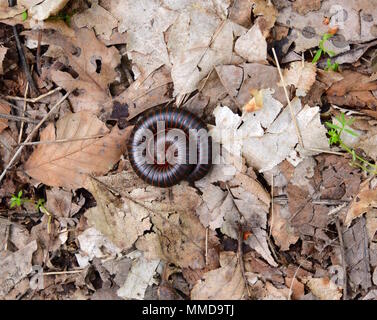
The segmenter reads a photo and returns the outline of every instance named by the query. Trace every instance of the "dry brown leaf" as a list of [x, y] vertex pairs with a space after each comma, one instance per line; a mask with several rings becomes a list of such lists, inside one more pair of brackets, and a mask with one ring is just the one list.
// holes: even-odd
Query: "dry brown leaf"
[[151, 228], [151, 223], [149, 217], [149, 211], [137, 204], [127, 199], [121, 198], [117, 198], [102, 185], [92, 179], [90, 184], [88, 184], [88, 189], [92, 194], [96, 200], [97, 206], [86, 211], [85, 216], [87, 219], [89, 225], [94, 227], [111, 240], [116, 245], [120, 248], [125, 250], [131, 248], [134, 243], [143, 233]]
[[[54, 82], [68, 91], [75, 89], [80, 89], [68, 97], [75, 112], [83, 110], [89, 110], [94, 113], [99, 112], [107, 101], [111, 101], [111, 97], [108, 88], [109, 84], [115, 81], [118, 75], [116, 68], [120, 62], [120, 55], [118, 51], [115, 47], [107, 47], [96, 38], [94, 31], [86, 28], [82, 28], [75, 31], [74, 35], [66, 32], [47, 32], [50, 30], [45, 30], [42, 35], [43, 43], [60, 47], [64, 50], [64, 54], [67, 58], [70, 65], [78, 75], [78, 78], [73, 78], [70, 74], [59, 71], [51, 70], [50, 76]], [[38, 32], [34, 31], [27, 31], [23, 33], [31, 39], [37, 40]]]
[[311, 278], [307, 280], [306, 284], [314, 295], [320, 299], [323, 300], [339, 300], [342, 296], [342, 290], [334, 283], [329, 279], [327, 278]]
[[0, 47], [0, 75], [2, 75], [4, 73], [3, 64], [4, 59], [7, 52], [8, 48], [4, 47]]
[[265, 38], [258, 24], [254, 24], [247, 33], [238, 38], [235, 44], [234, 51], [239, 55], [245, 59], [249, 62], [261, 62], [267, 60], [267, 43]]
[[68, 2], [70, 0], [44, 0], [44, 1], [34, 6], [29, 9], [29, 12], [32, 17], [37, 20], [44, 20], [48, 18], [49, 16], [57, 14], [59, 11], [63, 9]]
[[290, 68], [284, 70], [284, 77], [286, 85], [294, 85], [296, 89], [296, 96], [305, 96], [310, 90], [312, 86], [316, 80], [316, 67], [314, 64], [307, 62], [295, 61], [290, 64]]
[[29, 175], [47, 185], [52, 186], [59, 186], [71, 189], [79, 188], [85, 186], [89, 174], [98, 175], [107, 173], [118, 160], [125, 150], [125, 146], [131, 127], [121, 131], [115, 126], [110, 133], [105, 124], [98, 120], [95, 115], [85, 112], [80, 112], [73, 114], [68, 114], [59, 120], [56, 124], [56, 132], [53, 124], [51, 123], [42, 131], [40, 141], [54, 141], [58, 139], [75, 139], [99, 135], [104, 135], [104, 137], [100, 138], [77, 141], [72, 141], [61, 144], [57, 143], [39, 144], [30, 157], [25, 165], [25, 170]]
[[294, 229], [290, 223], [290, 214], [286, 206], [275, 205], [272, 213], [272, 217], [270, 221], [271, 233], [273, 237], [275, 242], [280, 248], [280, 250], [285, 251], [289, 250], [290, 245], [296, 243], [299, 238]]
[[112, 30], [118, 26], [118, 22], [117, 19], [100, 5], [98, 5], [98, 0], [92, 2], [91, 7], [85, 11], [81, 13], [74, 15], [72, 19], [79, 28], [86, 27], [90, 28], [94, 28], [97, 36], [101, 36], [105, 39], [109, 41], [112, 34]]
[[46, 195], [47, 199], [46, 206], [47, 210], [56, 217], [63, 217], [67, 218], [71, 216], [72, 211], [76, 211], [81, 208], [79, 206], [75, 210], [74, 206], [78, 206], [72, 203], [72, 193], [58, 188], [53, 188], [46, 191]]
[[350, 226], [351, 222], [356, 218], [365, 213], [370, 213], [373, 208], [377, 208], [377, 188], [372, 186], [372, 181], [369, 179], [360, 186], [360, 190], [352, 202], [346, 216], [345, 221], [345, 226]]
[[305, 292], [304, 284], [303, 284], [295, 278], [294, 279], [292, 278], [286, 277], [285, 279], [285, 283], [288, 288], [291, 288], [292, 293], [291, 297], [295, 300], [299, 300], [304, 296]]
[[[0, 113], [7, 114], [11, 113], [10, 112], [10, 108], [7, 104], [3, 103], [0, 100]], [[6, 128], [8, 127], [8, 120], [3, 118], [0, 118], [0, 133]]]
[[0, 260], [0, 297], [4, 297], [13, 287], [29, 274], [32, 270], [32, 257], [33, 253], [37, 250], [37, 242], [34, 240], [27, 245], [21, 249], [11, 254], [5, 258]]
[[293, 10], [300, 14], [300, 15], [304, 15], [311, 11], [316, 11], [320, 9], [321, 7], [321, 0], [296, 0], [292, 5]]
[[12, 18], [20, 14], [25, 11], [25, 6], [21, 5], [23, 4], [18, 4], [14, 6], [10, 7], [8, 3], [9, 2], [3, 1], [1, 2], [0, 3], [0, 20], [5, 19]]
[[121, 94], [113, 99], [113, 107], [118, 103], [122, 106], [124, 106], [124, 112], [128, 120], [133, 118], [142, 112], [154, 106], [168, 102], [172, 97], [172, 80], [170, 75], [170, 71], [165, 65], [146, 77], [141, 76], [134, 82]]
[[259, 26], [264, 36], [267, 37], [269, 33], [271, 28], [275, 25], [276, 17], [277, 19], [278, 12], [271, 1], [265, 0], [252, 0], [253, 4], [254, 2], [253, 11], [254, 15], [257, 17], [256, 22]]
[[220, 268], [208, 272], [204, 274], [203, 279], [198, 282], [193, 288], [191, 292], [191, 300], [239, 300], [243, 298], [245, 289], [245, 285], [240, 266], [237, 254], [230, 252], [222, 252], [220, 255]]

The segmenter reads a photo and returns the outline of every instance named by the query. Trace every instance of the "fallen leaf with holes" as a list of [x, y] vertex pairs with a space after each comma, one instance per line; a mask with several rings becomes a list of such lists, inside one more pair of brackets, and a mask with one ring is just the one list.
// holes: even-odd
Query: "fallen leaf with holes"
[[284, 78], [286, 85], [294, 85], [296, 89], [296, 96], [305, 96], [310, 90], [316, 80], [316, 67], [313, 63], [297, 61], [291, 63], [289, 69], [284, 69]]
[[[68, 114], [56, 122], [56, 133], [52, 122], [41, 132], [40, 141], [53, 141], [61, 139], [67, 139], [72, 141], [62, 143], [47, 143], [38, 145], [31, 155], [25, 165], [25, 170], [29, 175], [47, 185], [59, 187], [58, 186], [74, 189], [85, 186], [89, 175], [100, 175], [108, 172], [119, 159], [125, 149], [125, 145], [130, 132], [131, 126], [122, 131], [115, 127], [110, 131], [95, 115], [85, 112], [81, 112], [73, 114]], [[80, 139], [103, 134], [103, 138], [81, 140], [75, 141], [75, 139]]]
[[[74, 35], [63, 33], [57, 31], [51, 32], [44, 31], [42, 37], [43, 43], [60, 47], [64, 50], [64, 56], [66, 56], [69, 64], [78, 75], [75, 79], [71, 74], [51, 69], [49, 75], [54, 82], [68, 91], [77, 89], [75, 93], [70, 95], [69, 99], [75, 112], [86, 110], [95, 113], [100, 111], [106, 102], [111, 101], [111, 98], [108, 87], [110, 83], [114, 82], [118, 76], [116, 68], [120, 63], [120, 55], [118, 51], [115, 47], [107, 47], [96, 38], [94, 31], [86, 28], [82, 28], [75, 31]], [[32, 31], [25, 31], [24, 34], [30, 39], [36, 40], [38, 36], [38, 32]]]
[[91, 7], [83, 12], [74, 15], [72, 19], [75, 24], [80, 28], [85, 27], [94, 29], [97, 36], [102, 36], [106, 40], [110, 40], [112, 33], [113, 29], [118, 26], [118, 22], [116, 18], [110, 13], [98, 4], [98, 0], [97, 1], [93, 1]]
[[146, 259], [140, 251], [134, 251], [126, 256], [133, 259], [132, 264], [129, 272], [128, 273], [127, 278], [122, 286], [118, 289], [117, 294], [120, 297], [124, 299], [136, 299], [140, 300], [144, 299], [145, 292], [148, 286], [156, 283], [156, 281], [153, 277], [159, 264], [159, 260], [150, 260]]
[[221, 267], [218, 269], [212, 270], [204, 274], [203, 278], [194, 286], [191, 292], [191, 300], [239, 300], [243, 298], [245, 289], [245, 285], [241, 270], [241, 268], [237, 254], [230, 252], [222, 252], [220, 255], [220, 263]]
[[85, 214], [89, 225], [94, 227], [111, 240], [115, 245], [124, 250], [131, 248], [134, 243], [143, 233], [151, 228], [151, 224], [148, 210], [128, 199], [115, 197], [111, 192], [98, 182], [92, 180], [88, 185], [88, 189], [92, 194], [96, 200], [97, 206], [87, 210]]
[[327, 278], [311, 278], [307, 280], [306, 284], [314, 295], [320, 299], [323, 300], [339, 300], [342, 296], [342, 290], [334, 283], [329, 279]]
[[33, 253], [37, 250], [37, 242], [34, 240], [19, 250], [10, 254], [6, 257], [0, 261], [0, 297], [4, 297], [12, 288], [29, 274], [32, 270], [32, 257]]
[[63, 9], [68, 2], [70, 0], [45, 0], [40, 3], [34, 6], [29, 9], [29, 12], [33, 19], [40, 20], [40, 21], [45, 20], [49, 17], [56, 14]]
[[267, 56], [267, 43], [265, 38], [262, 33], [258, 24], [254, 24], [246, 34], [244, 34], [237, 39], [234, 50], [238, 54], [249, 62], [261, 62], [266, 60]]
[[371, 212], [373, 209], [377, 208], [377, 187], [372, 188], [372, 183], [369, 179], [360, 186], [360, 190], [352, 202], [346, 216], [345, 221], [345, 226], [349, 226], [354, 219], [362, 215], [362, 214]]
[[[6, 115], [10, 113], [10, 108], [7, 104], [0, 102], [0, 113], [2, 113]], [[0, 133], [6, 128], [8, 127], [8, 120], [3, 118], [0, 118]]]

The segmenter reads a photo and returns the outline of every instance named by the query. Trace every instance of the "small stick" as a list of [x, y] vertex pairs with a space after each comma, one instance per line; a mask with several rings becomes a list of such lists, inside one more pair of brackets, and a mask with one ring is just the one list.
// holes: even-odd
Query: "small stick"
[[30, 71], [21, 43], [16, 27], [17, 26], [12, 26], [16, 42], [16, 46], [18, 51], [21, 62], [21, 64], [23, 68], [28, 82], [32, 91], [36, 93], [38, 93], [38, 91], [31, 74]]
[[274, 47], [272, 50], [274, 57], [278, 70], [282, 83], [284, 91], [288, 104], [291, 115], [296, 131], [299, 143], [303, 149], [305, 149], [302, 137], [301, 132], [298, 125], [297, 120], [292, 107], [287, 90], [286, 85], [280, 66]]
[[208, 265], [208, 233], [209, 231], [207, 226], [205, 232], [205, 264]]
[[[13, 108], [21, 112], [23, 112], [23, 108], [17, 106], [11, 103], [6, 100], [0, 98], [0, 103], [6, 104], [12, 108]], [[31, 115], [27, 112], [25, 110], [24, 115], [25, 116], [31, 117]]]
[[43, 272], [43, 276], [56, 275], [69, 274], [73, 274], [80, 273], [84, 270], [86, 269], [84, 268], [82, 268], [82, 269], [66, 271], [49, 272]]
[[20, 144], [22, 145], [32, 145], [47, 144], [62, 143], [66, 143], [70, 142], [87, 140], [101, 138], [105, 135], [97, 135], [95, 136], [91, 136], [79, 138], [67, 139], [49, 140], [44, 141], [26, 142]]
[[238, 244], [238, 258], [242, 276], [244, 280], [248, 295], [249, 299], [251, 296], [251, 294], [249, 286], [248, 281], [245, 274], [245, 270], [243, 258], [243, 252], [242, 248], [243, 242], [243, 235], [242, 228], [239, 224]]
[[25, 122], [37, 124], [40, 121], [32, 119], [26, 117], [18, 116], [7, 114], [0, 113], [0, 118], [16, 121], [23, 121]]
[[[34, 135], [39, 129], [42, 125], [64, 100], [68, 97], [71, 92], [72, 91], [68, 91], [50, 110], [40, 121], [34, 128], [30, 134], [27, 137], [24, 142], [26, 143], [30, 141], [33, 137]], [[0, 183], [4, 177], [6, 173], [13, 164], [23, 149], [25, 145], [20, 145], [16, 151], [14, 155], [5, 168], [0, 176]]]
[[343, 237], [343, 233], [342, 229], [340, 225], [339, 218], [337, 218], [335, 222], [338, 234], [340, 244], [340, 248], [342, 260], [343, 274], [343, 300], [347, 300], [348, 299], [347, 288], [347, 267], [346, 263], [344, 246]]
[[35, 98], [29, 98], [25, 99], [24, 97], [10, 96], [2, 96], [6, 99], [18, 101], [25, 101], [33, 103], [37, 102], [42, 99], [50, 95], [51, 95], [56, 92], [61, 90], [62, 88], [63, 87], [58, 87], [50, 91]]
[[271, 222], [270, 227], [269, 234], [270, 238], [271, 236], [273, 226], [274, 218], [274, 186], [274, 176], [272, 173], [271, 190]]
[[[27, 104], [26, 100], [29, 87], [29, 83], [27, 83], [26, 86], [24, 97], [24, 104], [22, 114], [23, 117], [25, 115], [25, 111], [26, 111]], [[20, 131], [18, 139], [18, 144], [22, 143], [21, 142], [24, 126], [24, 121], [22, 121], [21, 124]]]
[[38, 43], [37, 48], [36, 59], [37, 71], [40, 76], [41, 74], [41, 45], [42, 35], [42, 31], [39, 27], [38, 34]]

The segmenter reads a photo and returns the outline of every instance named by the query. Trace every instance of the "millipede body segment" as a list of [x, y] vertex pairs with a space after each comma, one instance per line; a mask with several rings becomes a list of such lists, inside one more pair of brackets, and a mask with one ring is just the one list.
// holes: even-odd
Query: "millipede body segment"
[[192, 182], [200, 179], [205, 176], [211, 167], [212, 159], [212, 143], [207, 131], [206, 126], [199, 118], [190, 112], [185, 110], [172, 107], [162, 107], [150, 110], [139, 118], [130, 136], [128, 146], [128, 154], [131, 165], [139, 177], [149, 184], [159, 187], [169, 187], [178, 183], [182, 180], [186, 180]]

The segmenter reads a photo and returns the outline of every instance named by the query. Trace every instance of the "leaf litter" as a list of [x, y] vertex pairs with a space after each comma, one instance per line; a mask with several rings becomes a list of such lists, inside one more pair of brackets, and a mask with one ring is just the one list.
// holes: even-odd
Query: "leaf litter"
[[[2, 298], [45, 299], [164, 299], [375, 299], [377, 268], [375, 178], [356, 161], [361, 158], [373, 165], [376, 160], [376, 96], [375, 61], [376, 18], [367, 1], [348, 1], [340, 6], [332, 0], [288, 2], [256, 0], [180, 1], [96, 1], [75, 3], [45, 0], [19, 3], [15, 8], [1, 3], [0, 70], [2, 84], [0, 106], [1, 195], [0, 212], [1, 267], [0, 293]], [[222, 159], [232, 160], [226, 164], [214, 164], [207, 176], [191, 185], [183, 182], [169, 189], [152, 188], [137, 178], [130, 166], [125, 148], [134, 120], [147, 109], [168, 104], [186, 108], [204, 119], [214, 142], [222, 147]], [[25, 92], [27, 80], [18, 58], [18, 47], [1, 29], [17, 23], [24, 26], [18, 30], [25, 40], [25, 54], [40, 94]], [[341, 143], [330, 147], [327, 121], [339, 127], [339, 113], [352, 120], [340, 134]], [[323, 44], [332, 55], [311, 63], [321, 40], [328, 31], [335, 33]], [[44, 289], [34, 290], [38, 267], [50, 275]], [[10, 199], [20, 193], [19, 206], [10, 207]], [[269, 48], [275, 48], [281, 66], [277, 62]], [[336, 64], [338, 71], [325, 71], [326, 67]], [[351, 149], [348, 155], [342, 152], [342, 143]], [[21, 122], [25, 128], [20, 136]]]

